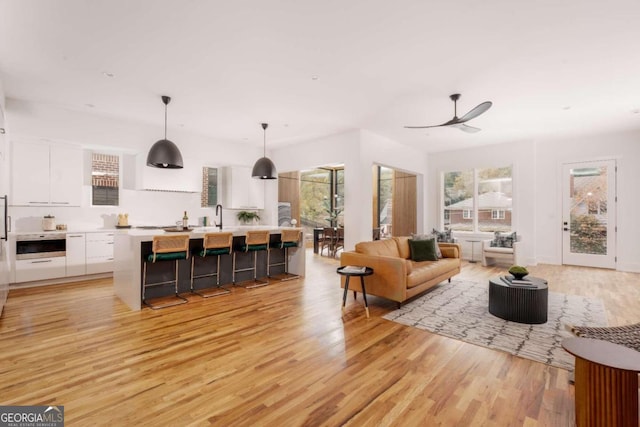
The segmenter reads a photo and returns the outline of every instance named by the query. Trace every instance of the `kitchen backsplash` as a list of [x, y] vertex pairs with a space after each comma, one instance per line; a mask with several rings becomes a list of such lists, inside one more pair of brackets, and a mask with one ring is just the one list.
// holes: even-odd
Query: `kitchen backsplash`
[[[214, 208], [201, 208], [200, 193], [155, 192], [128, 190], [120, 190], [120, 206], [114, 207], [27, 207], [9, 206], [9, 214], [11, 218], [11, 231], [18, 232], [42, 231], [42, 220], [45, 215], [53, 215], [57, 224], [66, 224], [69, 230], [92, 228], [114, 228], [117, 222], [118, 213], [129, 213], [129, 224], [133, 226], [142, 225], [171, 225], [182, 219], [183, 213], [187, 211], [190, 224], [197, 225], [200, 217], [207, 216], [212, 222], [216, 217]], [[236, 219], [237, 210], [223, 209], [223, 224], [227, 226], [238, 225], [240, 221]], [[90, 187], [84, 186], [83, 200], [90, 200]]]

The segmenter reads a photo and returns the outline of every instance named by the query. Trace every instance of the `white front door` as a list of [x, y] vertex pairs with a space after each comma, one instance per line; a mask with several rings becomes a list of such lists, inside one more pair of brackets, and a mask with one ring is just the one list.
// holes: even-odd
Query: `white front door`
[[615, 268], [616, 258], [616, 208], [616, 164], [614, 160], [599, 161], [563, 164], [563, 264], [605, 268]]

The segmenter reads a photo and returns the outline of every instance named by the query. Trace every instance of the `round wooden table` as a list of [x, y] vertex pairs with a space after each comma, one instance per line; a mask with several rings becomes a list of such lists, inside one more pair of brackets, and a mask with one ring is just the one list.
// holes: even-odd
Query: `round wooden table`
[[489, 280], [489, 293], [488, 312], [495, 316], [510, 321], [527, 324], [541, 324], [547, 322], [548, 310], [548, 286], [546, 280], [530, 276], [526, 276], [527, 280], [531, 281], [533, 285], [526, 287], [509, 286], [502, 277], [494, 277]]
[[[360, 277], [362, 291], [365, 305], [366, 317], [369, 318], [369, 314], [364, 278], [366, 276], [373, 275], [373, 269], [369, 267], [361, 267], [365, 269], [362, 271], [352, 272], [344, 270], [345, 266], [337, 268], [337, 273], [341, 275], [346, 277], [344, 289], [343, 302], [342, 310], [344, 311], [346, 304], [346, 300], [349, 288], [349, 281], [351, 276]], [[356, 296], [356, 292], [354, 289], [354, 297]]]
[[638, 386], [638, 372], [640, 372], [640, 352], [624, 346], [601, 340], [582, 338], [568, 338], [561, 343], [565, 350], [576, 357], [575, 372], [575, 409], [577, 426], [587, 426], [610, 427], [630, 426], [637, 427], [639, 423]]

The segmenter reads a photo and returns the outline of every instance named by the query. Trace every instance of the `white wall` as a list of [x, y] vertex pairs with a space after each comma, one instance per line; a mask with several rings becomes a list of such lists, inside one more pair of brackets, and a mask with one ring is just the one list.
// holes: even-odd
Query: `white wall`
[[[162, 115], [157, 125], [129, 122], [96, 115], [49, 106], [38, 105], [17, 100], [7, 99], [7, 122], [10, 140], [41, 140], [72, 143], [90, 149], [97, 149], [120, 153], [146, 153], [154, 142], [163, 137]], [[55, 215], [58, 223], [65, 223], [73, 228], [111, 226], [115, 224], [118, 213], [129, 213], [130, 223], [135, 225], [154, 224], [172, 224], [182, 217], [183, 211], [187, 210], [192, 223], [196, 223], [196, 218], [203, 216], [215, 217], [214, 209], [200, 207], [200, 193], [153, 192], [126, 190], [121, 191], [121, 205], [117, 207], [91, 207], [89, 186], [85, 185], [82, 207], [52, 207], [44, 208], [22, 207], [10, 207], [13, 231], [30, 231], [40, 229], [40, 219], [47, 214]], [[185, 168], [201, 170], [204, 165], [213, 167], [232, 165], [251, 166], [262, 154], [262, 148], [229, 141], [216, 140], [184, 131], [170, 129], [167, 136], [179, 146], [185, 162]], [[266, 212], [277, 211], [277, 181], [273, 181], [276, 191], [270, 190], [265, 200]], [[236, 224], [235, 211], [224, 209], [223, 222], [228, 225]], [[276, 223], [278, 218], [266, 213], [262, 222], [268, 224]]]
[[[471, 149], [443, 152], [430, 154], [428, 160], [429, 168], [427, 196], [428, 203], [427, 216], [427, 229], [435, 228], [442, 229], [440, 208], [442, 201], [442, 174], [446, 172], [468, 170], [474, 168], [484, 168], [513, 166], [513, 208], [512, 227], [522, 238], [522, 257], [520, 262], [529, 265], [536, 264], [536, 226], [534, 196], [536, 192], [535, 167], [536, 161], [535, 144], [530, 141], [486, 146]], [[471, 245], [464, 241], [491, 237], [491, 233], [456, 233], [458, 240], [462, 243], [466, 258], [471, 258]], [[478, 259], [480, 247], [477, 243], [474, 256]]]
[[378, 164], [418, 174], [418, 231], [424, 223], [424, 191], [423, 178], [427, 168], [427, 158], [426, 154], [365, 130], [355, 130], [274, 150], [272, 159], [280, 172], [305, 170], [324, 165], [343, 164], [345, 169], [345, 207], [344, 211], [345, 233], [345, 250], [352, 250], [357, 242], [371, 240], [373, 224], [371, 212], [373, 196], [372, 179], [373, 175], [372, 166]]
[[618, 259], [617, 270], [640, 272], [640, 222], [637, 215], [640, 210], [640, 193], [638, 189], [640, 182], [640, 132], [600, 135], [571, 139], [539, 141], [536, 145], [537, 157], [536, 173], [537, 187], [542, 191], [534, 192], [537, 211], [537, 258], [539, 262], [558, 264], [562, 263], [562, 185], [561, 164], [571, 162], [610, 159], [616, 159], [618, 168], [617, 177], [617, 223], [618, 227], [616, 249]]

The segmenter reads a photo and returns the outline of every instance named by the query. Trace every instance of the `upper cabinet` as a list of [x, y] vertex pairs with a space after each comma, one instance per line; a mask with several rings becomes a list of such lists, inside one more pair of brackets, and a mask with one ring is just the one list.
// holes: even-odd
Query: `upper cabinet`
[[220, 168], [222, 188], [222, 203], [225, 208], [234, 209], [264, 209], [264, 181], [252, 178], [251, 175], [252, 169], [248, 167], [233, 166]]
[[147, 166], [146, 161], [147, 157], [147, 153], [140, 153], [137, 155], [127, 155], [123, 157], [124, 178], [123, 185], [125, 189], [146, 190], [188, 192], [200, 192], [202, 189], [202, 173], [201, 164], [196, 166], [186, 158], [184, 160], [185, 166], [181, 169], [166, 169]]
[[22, 142], [13, 142], [12, 147], [12, 179], [11, 204], [18, 206], [80, 206], [82, 201], [82, 187], [83, 157], [82, 148], [56, 143]]

